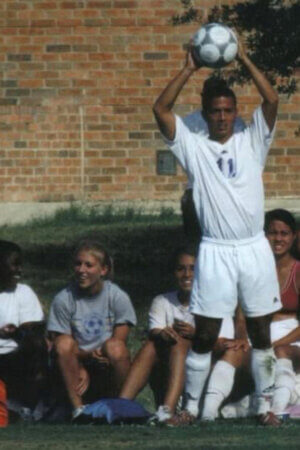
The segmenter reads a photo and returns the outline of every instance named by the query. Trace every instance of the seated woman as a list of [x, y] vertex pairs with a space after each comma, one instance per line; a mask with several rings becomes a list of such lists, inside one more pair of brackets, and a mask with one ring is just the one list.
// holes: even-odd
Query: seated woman
[[[156, 402], [157, 411], [154, 418], [157, 423], [178, 423], [178, 417], [174, 415], [179, 398], [183, 391], [185, 371], [185, 361], [187, 353], [194, 335], [194, 320], [188, 309], [194, 273], [195, 253], [193, 246], [187, 246], [177, 250], [174, 256], [174, 276], [177, 290], [157, 296], [153, 301], [149, 313], [149, 338], [134, 359], [130, 372], [119, 397], [133, 400], [150, 379], [150, 384], [153, 389]], [[222, 327], [220, 334], [224, 331]]]
[[19, 282], [21, 277], [22, 269], [22, 252], [20, 247], [12, 242], [1, 240], [0, 245], [0, 378], [5, 382], [8, 399], [14, 410], [29, 419], [30, 418], [43, 390], [46, 377], [48, 356], [45, 335], [44, 315], [39, 300], [30, 287]]
[[298, 318], [299, 308], [300, 282], [300, 261], [294, 258], [292, 251], [296, 236], [296, 223], [292, 214], [285, 210], [281, 209], [277, 209], [271, 211], [266, 214], [265, 227], [266, 235], [272, 248], [276, 261], [277, 272], [281, 290], [282, 309], [274, 314], [271, 326], [271, 338], [277, 359], [276, 368], [275, 389], [272, 409], [275, 414], [279, 415], [284, 411], [290, 400], [295, 384], [295, 371], [300, 373], [300, 349], [299, 322]]
[[[107, 252], [99, 243], [91, 241], [84, 241], [77, 247], [74, 257], [74, 280], [71, 284], [56, 295], [50, 309], [48, 325], [48, 329], [53, 340], [57, 365], [73, 409], [73, 420], [80, 421], [84, 401], [93, 401], [102, 396], [109, 397], [118, 395], [130, 368], [130, 355], [127, 346], [127, 339], [130, 331], [130, 327], [136, 324], [136, 316], [128, 295], [115, 284], [107, 279], [112, 268], [111, 259]], [[58, 384], [63, 382], [60, 377]]]

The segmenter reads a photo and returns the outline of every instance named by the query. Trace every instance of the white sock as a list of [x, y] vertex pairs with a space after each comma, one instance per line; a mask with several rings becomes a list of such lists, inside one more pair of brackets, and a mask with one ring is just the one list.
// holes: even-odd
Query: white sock
[[234, 403], [231, 403], [227, 404], [221, 409], [220, 414], [222, 418], [240, 418], [249, 417], [251, 414], [251, 399], [249, 395], [247, 395], [238, 401]]
[[275, 361], [276, 361], [273, 349], [269, 348], [264, 350], [258, 349], [252, 349], [252, 356], [251, 365], [252, 373], [255, 383], [255, 393], [257, 400], [257, 414], [264, 414], [269, 411], [270, 411], [271, 401], [273, 395], [275, 378]]
[[203, 354], [196, 353], [192, 350], [189, 350], [186, 360], [186, 370], [185, 393], [185, 398], [186, 400], [185, 407], [193, 416], [197, 417], [199, 412], [199, 402], [203, 389], [205, 383], [210, 370], [211, 360], [211, 352]]
[[235, 368], [229, 363], [225, 361], [219, 360], [214, 367], [210, 377], [204, 402], [204, 406], [202, 416], [202, 420], [213, 420], [217, 417], [219, 408], [224, 399], [228, 397], [232, 389], [234, 381]]
[[296, 373], [295, 376], [295, 384], [294, 389], [291, 395], [290, 402], [290, 404], [295, 405], [300, 405], [300, 373]]
[[275, 414], [279, 414], [283, 413], [289, 402], [290, 398], [295, 386], [295, 379], [296, 379], [293, 367], [292, 361], [286, 358], [281, 358], [276, 361], [275, 370], [275, 387], [272, 405], [272, 410]]

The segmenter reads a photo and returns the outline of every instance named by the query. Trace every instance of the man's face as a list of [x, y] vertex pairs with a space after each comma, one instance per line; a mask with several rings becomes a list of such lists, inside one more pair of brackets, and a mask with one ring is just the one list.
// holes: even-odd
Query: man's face
[[204, 117], [207, 122], [210, 138], [217, 141], [221, 143], [225, 143], [229, 139], [233, 133], [234, 124], [235, 118], [236, 120], [237, 111], [234, 99], [231, 97], [214, 97], [211, 102], [208, 110], [204, 112]]

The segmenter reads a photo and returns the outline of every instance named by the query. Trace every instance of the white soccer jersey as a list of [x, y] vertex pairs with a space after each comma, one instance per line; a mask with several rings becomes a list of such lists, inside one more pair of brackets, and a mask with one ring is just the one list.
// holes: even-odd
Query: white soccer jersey
[[193, 196], [196, 212], [204, 235], [215, 239], [232, 240], [246, 239], [255, 236], [263, 229], [264, 217], [264, 192], [262, 178], [262, 172], [274, 132], [270, 132], [263, 115], [261, 106], [254, 112], [251, 124], [241, 132], [233, 134], [228, 141], [224, 144], [190, 132], [180, 117], [176, 116], [176, 134], [173, 141], [167, 141], [168, 146], [175, 155], [186, 172], [193, 188]]

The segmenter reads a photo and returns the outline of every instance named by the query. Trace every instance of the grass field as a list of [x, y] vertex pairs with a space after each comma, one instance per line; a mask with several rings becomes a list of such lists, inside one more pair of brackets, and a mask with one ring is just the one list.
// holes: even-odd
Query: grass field
[[[180, 218], [168, 210], [163, 210], [159, 216], [145, 216], [140, 213], [129, 210], [117, 215], [110, 209], [101, 214], [92, 209], [83, 211], [77, 207], [73, 207], [69, 210], [58, 212], [53, 218], [37, 220], [25, 225], [0, 227], [0, 238], [15, 241], [21, 245], [25, 253], [24, 281], [32, 286], [39, 296], [46, 312], [54, 294], [65, 285], [70, 277], [70, 263], [72, 250], [78, 241], [84, 237], [91, 236], [103, 242], [113, 255], [115, 264], [115, 281], [130, 294], [137, 312], [139, 323], [131, 334], [129, 345], [133, 354], [140, 346], [145, 333], [147, 311], [154, 295], [172, 288], [172, 281], [168, 268], [169, 257], [173, 250], [184, 238]], [[200, 449], [286, 449], [300, 448], [300, 422], [289, 422], [278, 429], [266, 429], [255, 425], [254, 420], [222, 421], [211, 424], [207, 423], [175, 429], [140, 426], [85, 426], [30, 424], [22, 423], [12, 425], [0, 431], [0, 449], [53, 449], [57, 450], [70, 449]], [[154, 406], [150, 389], [146, 388], [137, 399], [147, 408], [153, 411]]]
[[253, 449], [257, 450], [264, 449], [299, 449], [300, 431], [300, 423], [288, 423], [277, 429], [258, 427], [251, 421], [240, 420], [240, 421], [229, 421], [212, 424], [204, 424], [178, 428], [163, 428], [143, 426], [105, 426], [39, 425], [13, 425], [0, 431], [0, 448], [7, 450], [23, 449], [42, 450], [96, 449], [100, 450], [119, 449], [163, 450], [198, 449]]

